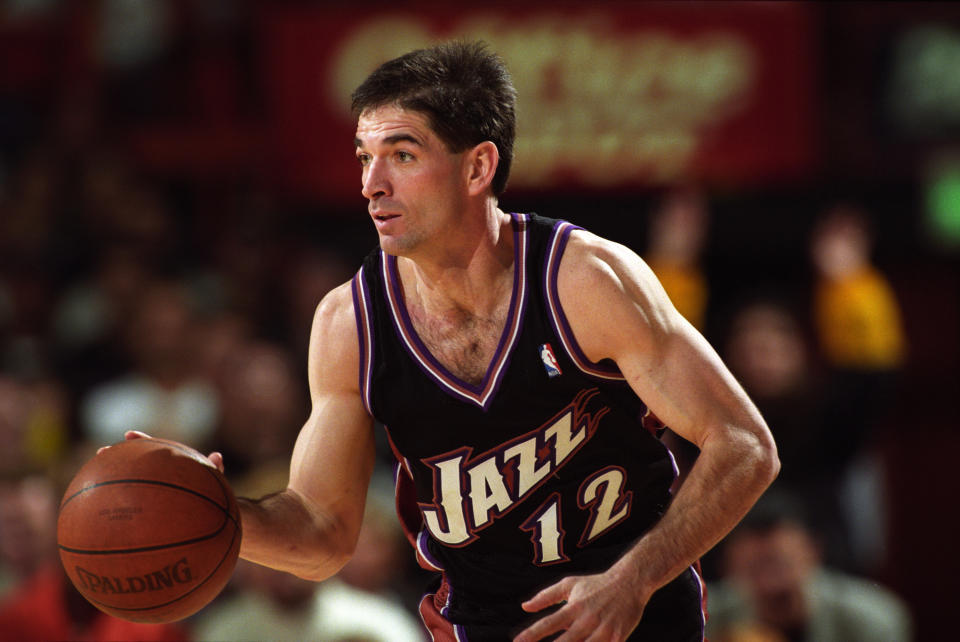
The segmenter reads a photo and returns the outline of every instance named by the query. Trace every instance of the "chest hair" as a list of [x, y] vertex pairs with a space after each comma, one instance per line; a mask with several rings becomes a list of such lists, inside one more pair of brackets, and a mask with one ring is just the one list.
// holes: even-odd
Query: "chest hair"
[[497, 309], [491, 318], [479, 317], [463, 311], [448, 312], [442, 315], [429, 315], [416, 305], [409, 312], [415, 330], [432, 355], [451, 373], [464, 382], [477, 385], [482, 381], [497, 348], [506, 320], [508, 306], [504, 305]]

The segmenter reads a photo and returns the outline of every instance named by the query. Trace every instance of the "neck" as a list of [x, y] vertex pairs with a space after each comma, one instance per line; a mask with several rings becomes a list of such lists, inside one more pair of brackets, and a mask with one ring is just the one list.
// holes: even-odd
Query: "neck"
[[475, 219], [476, 225], [463, 225], [451, 235], [439, 256], [425, 259], [411, 257], [397, 259], [408, 302], [418, 302], [426, 312], [445, 313], [455, 309], [479, 316], [486, 316], [500, 305], [505, 292], [511, 292], [513, 265], [513, 239], [509, 216], [493, 206], [482, 219]]

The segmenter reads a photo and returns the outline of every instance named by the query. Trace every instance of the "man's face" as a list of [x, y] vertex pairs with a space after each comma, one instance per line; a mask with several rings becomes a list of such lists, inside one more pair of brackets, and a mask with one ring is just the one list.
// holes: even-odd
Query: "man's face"
[[781, 524], [768, 532], [735, 534], [728, 544], [725, 556], [728, 574], [750, 595], [757, 614], [762, 621], [772, 626], [788, 628], [803, 623], [806, 617], [805, 589], [808, 579], [818, 565], [818, 553], [808, 534], [800, 528], [791, 524]]
[[466, 170], [463, 154], [452, 154], [430, 127], [425, 115], [390, 105], [362, 112], [359, 118], [355, 140], [356, 154], [362, 168], [362, 193], [369, 200], [368, 209], [379, 235], [381, 248], [389, 254], [409, 256], [416, 250], [425, 248], [425, 242], [450, 232], [463, 208], [466, 191]]

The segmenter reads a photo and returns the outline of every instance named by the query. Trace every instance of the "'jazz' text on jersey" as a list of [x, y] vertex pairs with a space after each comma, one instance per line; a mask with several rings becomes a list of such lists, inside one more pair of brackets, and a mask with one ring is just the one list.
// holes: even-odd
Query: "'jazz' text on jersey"
[[419, 504], [425, 523], [434, 538], [447, 545], [457, 547], [466, 545], [477, 537], [476, 533], [519, 504], [554, 472], [563, 466], [594, 434], [601, 418], [609, 410], [604, 407], [593, 413], [586, 412], [587, 402], [597, 393], [596, 389], [582, 390], [567, 407], [539, 428], [472, 458], [472, 448], [465, 447], [425, 460], [434, 472], [434, 502]]

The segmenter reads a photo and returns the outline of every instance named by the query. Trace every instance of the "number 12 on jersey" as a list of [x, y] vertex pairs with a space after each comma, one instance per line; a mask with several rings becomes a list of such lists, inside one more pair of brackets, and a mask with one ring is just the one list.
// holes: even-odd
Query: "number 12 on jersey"
[[[579, 488], [577, 497], [578, 505], [581, 509], [590, 511], [590, 516], [577, 545], [583, 547], [621, 522], [629, 516], [632, 500], [632, 491], [624, 492], [625, 472], [621, 467], [612, 466], [597, 471], [582, 482]], [[522, 530], [530, 532], [534, 550], [533, 564], [544, 566], [568, 561], [569, 557], [564, 552], [564, 538], [566, 534], [561, 523], [561, 494], [555, 491], [542, 503], [521, 526]]]

